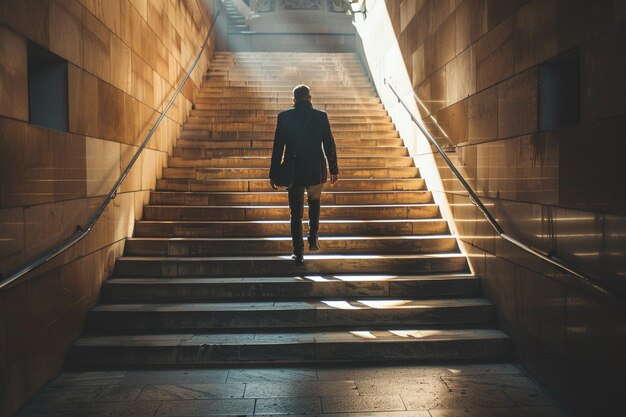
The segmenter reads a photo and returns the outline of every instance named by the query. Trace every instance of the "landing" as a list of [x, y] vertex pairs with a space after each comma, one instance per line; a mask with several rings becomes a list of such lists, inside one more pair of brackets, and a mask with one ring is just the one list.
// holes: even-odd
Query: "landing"
[[479, 417], [565, 417], [548, 395], [514, 364], [491, 364], [487, 365], [346, 367], [239, 368], [145, 371], [65, 372], [51, 383], [19, 413], [18, 417], [43, 416], [114, 416], [118, 417], [169, 416], [188, 416], [313, 415], [353, 417]]

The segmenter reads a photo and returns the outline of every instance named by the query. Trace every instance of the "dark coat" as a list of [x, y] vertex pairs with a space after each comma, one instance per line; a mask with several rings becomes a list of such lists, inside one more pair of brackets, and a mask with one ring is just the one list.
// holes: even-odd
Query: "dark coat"
[[[275, 133], [269, 178], [274, 178], [277, 169], [283, 159], [293, 158], [295, 153], [295, 169], [294, 186], [309, 186], [327, 182], [327, 159], [331, 174], [338, 175], [336, 148], [333, 136], [331, 132], [328, 116], [325, 112], [313, 108], [309, 101], [299, 101], [292, 108], [279, 113]], [[306, 115], [310, 115], [305, 129]]]

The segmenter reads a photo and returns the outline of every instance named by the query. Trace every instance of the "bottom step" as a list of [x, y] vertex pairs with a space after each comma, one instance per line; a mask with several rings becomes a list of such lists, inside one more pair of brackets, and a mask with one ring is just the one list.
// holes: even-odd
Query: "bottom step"
[[68, 357], [68, 365], [75, 367], [97, 367], [221, 365], [236, 363], [292, 363], [370, 361], [420, 361], [443, 360], [499, 361], [511, 359], [512, 347], [510, 338], [500, 330], [486, 329], [411, 329], [402, 330], [348, 331], [281, 333], [184, 334], [146, 335], [125, 335], [82, 337], [71, 347]]

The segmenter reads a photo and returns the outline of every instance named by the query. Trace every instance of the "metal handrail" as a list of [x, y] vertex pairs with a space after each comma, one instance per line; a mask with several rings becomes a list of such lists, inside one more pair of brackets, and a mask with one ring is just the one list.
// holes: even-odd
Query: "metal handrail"
[[[387, 79], [383, 80], [391, 90], [407, 112], [413, 121], [431, 144], [442, 157], [452, 172], [468, 193], [470, 201], [478, 208], [498, 235], [500, 237], [526, 252], [531, 254], [572, 275], [586, 284], [603, 293], [609, 293], [609, 291], [600, 284], [598, 280], [584, 273], [577, 271], [572, 267], [548, 253], [545, 253], [508, 235], [484, 205], [481, 200], [430, 133], [423, 125], [421, 121], [410, 109]], [[413, 91], [413, 95], [425, 109], [425, 106]], [[443, 129], [439, 127], [444, 134]]]
[[220, 14], [219, 9], [212, 20], [210, 28], [194, 61], [181, 83], [149, 132], [139, 148], [125, 169], [117, 180], [101, 205], [92, 216], [84, 227], [78, 225], [76, 229], [76, 234], [72, 237], [57, 247], [52, 249], [47, 253], [37, 258], [13, 272], [6, 277], [0, 277], [0, 290], [14, 283], [26, 274], [53, 259], [73, 246], [84, 238], [90, 233], [98, 219], [99, 219], [108, 205], [116, 196], [120, 186], [127, 176], [142, 152], [145, 148], [156, 131], [165, 116], [182, 90], [198, 63], [207, 45], [211, 34], [215, 26], [216, 21]]

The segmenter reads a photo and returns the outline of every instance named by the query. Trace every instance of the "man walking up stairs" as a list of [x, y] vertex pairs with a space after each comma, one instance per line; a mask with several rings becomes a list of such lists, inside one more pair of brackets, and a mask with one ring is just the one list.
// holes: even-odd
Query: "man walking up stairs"
[[294, 250], [293, 256], [296, 266], [303, 265], [303, 243], [302, 222], [304, 199], [304, 192], [306, 189], [309, 212], [309, 229], [307, 238], [310, 251], [320, 251], [318, 238], [322, 191], [327, 178], [327, 158], [330, 165], [330, 183], [332, 187], [338, 181], [338, 169], [336, 147], [327, 114], [314, 108], [311, 103], [310, 89], [305, 84], [294, 87], [294, 107], [279, 114], [274, 139], [269, 176], [271, 187], [275, 190], [280, 189], [276, 184], [282, 167], [283, 183], [287, 188], [289, 201], [291, 234]]

